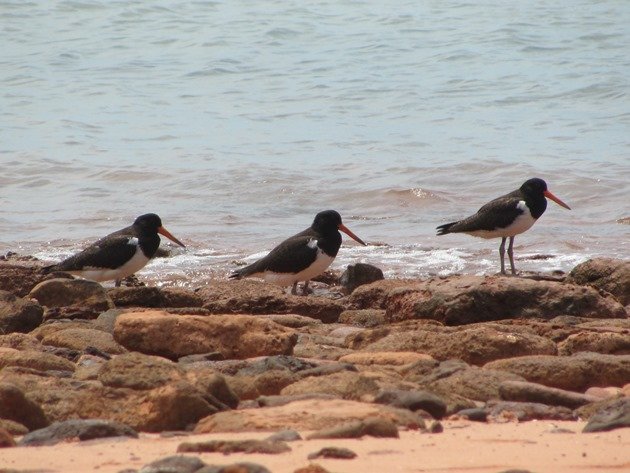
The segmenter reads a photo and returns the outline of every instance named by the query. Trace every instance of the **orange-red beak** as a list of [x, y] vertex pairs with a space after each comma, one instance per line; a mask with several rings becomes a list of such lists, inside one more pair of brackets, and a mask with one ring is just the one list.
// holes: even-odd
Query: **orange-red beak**
[[339, 224], [338, 229], [346, 234], [359, 243], [365, 246], [367, 246], [365, 242], [364, 242], [346, 227], [343, 224]]
[[158, 233], [165, 236], [178, 245], [182, 247], [186, 246], [182, 243], [169, 232], [163, 227], [159, 227], [158, 229]]
[[547, 190], [545, 190], [544, 193], [545, 196], [550, 199], [557, 203], [559, 205], [567, 209], [571, 210], [569, 206], [557, 197]]

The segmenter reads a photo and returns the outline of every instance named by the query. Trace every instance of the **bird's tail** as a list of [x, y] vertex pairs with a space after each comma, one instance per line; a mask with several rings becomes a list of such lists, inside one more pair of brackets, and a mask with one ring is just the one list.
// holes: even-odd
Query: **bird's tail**
[[229, 275], [229, 279], [239, 280], [247, 277], [256, 272], [253, 267], [253, 265], [250, 265], [243, 267], [234, 271], [233, 272], [233, 273]]
[[452, 222], [450, 223], [444, 224], [437, 227], [437, 235], [444, 235], [452, 232], [450, 230], [452, 226], [459, 222]]

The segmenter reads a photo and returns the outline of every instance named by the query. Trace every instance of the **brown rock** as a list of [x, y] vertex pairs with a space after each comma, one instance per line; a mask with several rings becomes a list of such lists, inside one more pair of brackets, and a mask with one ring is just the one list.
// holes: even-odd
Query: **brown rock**
[[332, 439], [355, 438], [360, 438], [364, 436], [370, 436], [380, 438], [399, 438], [398, 427], [390, 420], [376, 417], [378, 418], [369, 418], [362, 420], [357, 420], [329, 428], [316, 431], [306, 437], [308, 440], [317, 439]]
[[41, 273], [41, 269], [37, 266], [31, 266], [19, 265], [0, 261], [0, 291], [7, 291], [19, 297], [25, 297], [35, 285], [44, 280], [46, 276]]
[[42, 349], [41, 344], [39, 340], [30, 334], [27, 334], [15, 332], [10, 334], [4, 335], [0, 335], [0, 347], [5, 348], [11, 348], [19, 350], [33, 350], [38, 351]]
[[401, 366], [420, 361], [431, 360], [435, 359], [429, 355], [423, 353], [409, 352], [373, 352], [369, 353], [363, 352], [358, 353], [354, 353], [343, 356], [338, 360], [341, 362], [362, 365], [382, 365]]
[[6, 291], [0, 291], [0, 334], [6, 334], [14, 332], [20, 332], [25, 333], [29, 332], [41, 324], [43, 319], [43, 308], [35, 302], [17, 297], [11, 293]]
[[377, 417], [392, 420], [397, 426], [424, 427], [424, 422], [420, 416], [405, 409], [397, 409], [386, 406], [343, 400], [332, 400], [310, 399], [294, 402], [276, 407], [237, 410], [221, 412], [201, 420], [195, 429], [195, 433], [261, 431], [274, 431], [291, 428], [298, 430], [316, 430], [333, 427], [347, 421], [365, 419], [371, 417]]
[[630, 355], [630, 333], [600, 332], [582, 332], [571, 335], [558, 344], [558, 354], [568, 356], [580, 352], [594, 352], [606, 354], [623, 355]]
[[357, 287], [384, 279], [383, 271], [379, 268], [369, 264], [359, 263], [349, 265], [342, 275], [339, 281], [345, 293], [348, 294], [352, 293]]
[[89, 308], [93, 311], [98, 312], [114, 308], [114, 304], [104, 288], [98, 283], [93, 281], [78, 279], [63, 279], [59, 278], [44, 281], [33, 288], [28, 296], [37, 300], [40, 304], [51, 308], [77, 306], [83, 309]]
[[341, 313], [339, 320], [340, 323], [363, 327], [374, 327], [382, 325], [386, 323], [385, 312], [384, 310], [374, 309], [364, 309], [360, 310], [347, 310]]
[[583, 392], [590, 387], [623, 386], [630, 377], [630, 355], [609, 355], [584, 352], [573, 356], [550, 356], [540, 355], [498, 360], [486, 364], [484, 368], [508, 371], [523, 377], [528, 381], [571, 391]]
[[44, 353], [40, 351], [34, 351], [28, 350], [22, 351], [6, 348], [0, 348], [0, 369], [10, 366], [22, 367], [42, 371], [52, 370], [69, 371], [74, 371], [75, 367], [74, 363], [55, 355]]
[[313, 463], [310, 464], [304, 467], [298, 468], [298, 469], [293, 472], [295, 473], [331, 473], [327, 470], [321, 466], [317, 464]]
[[132, 352], [118, 356], [106, 362], [99, 372], [98, 380], [105, 386], [116, 388], [127, 388], [137, 390], [154, 389], [169, 383], [183, 380], [186, 372], [177, 364], [166, 359], [154, 356], [150, 356]]
[[219, 352], [226, 358], [248, 358], [258, 356], [280, 354], [291, 354], [298, 337], [293, 331], [266, 320], [262, 320], [252, 316], [238, 315], [190, 316], [182, 315], [174, 315], [159, 311], [147, 311], [145, 312], [131, 312], [120, 315], [116, 320], [114, 331], [114, 339], [127, 349], [174, 359], [187, 355], [199, 353]]
[[14, 436], [22, 436], [29, 432], [28, 428], [22, 424], [8, 419], [4, 419], [0, 418], [0, 428], [4, 429]]
[[272, 321], [280, 325], [291, 328], [298, 328], [321, 324], [323, 323], [319, 320], [304, 316], [296, 314], [261, 314], [257, 316], [262, 319], [267, 319]]
[[621, 304], [626, 305], [630, 305], [630, 260], [620, 260], [608, 258], [594, 258], [580, 264], [573, 269], [567, 277], [566, 282], [571, 284], [584, 285], [589, 285], [608, 292], [614, 295]]
[[[430, 375], [425, 378], [428, 381], [425, 388], [437, 394], [449, 396], [455, 394], [462, 396], [468, 399], [480, 401], [488, 401], [494, 399], [500, 399], [500, 386], [507, 381], [525, 381], [522, 377], [508, 372], [482, 368], [472, 367], [468, 369], [458, 370], [449, 376], [430, 381], [431, 377]], [[420, 379], [417, 381], [420, 386], [424, 386], [424, 382]]]
[[359, 309], [386, 309], [386, 302], [390, 292], [400, 287], [405, 287], [414, 284], [412, 280], [386, 279], [358, 287], [349, 297], [350, 302], [353, 307]]
[[0, 428], [0, 448], [15, 447], [16, 443], [12, 435], [8, 431], [1, 427]]
[[507, 401], [530, 402], [554, 406], [562, 406], [574, 409], [597, 400], [596, 398], [583, 394], [550, 387], [535, 383], [516, 381], [505, 381], [499, 386], [499, 390], [501, 398]]
[[493, 401], [488, 403], [486, 410], [490, 421], [497, 422], [515, 421], [548, 420], [560, 420], [571, 421], [576, 419], [572, 410], [566, 407], [558, 406], [550, 406], [538, 403], [521, 402]]
[[112, 334], [101, 330], [80, 328], [68, 328], [68, 329], [56, 331], [44, 337], [41, 342], [45, 345], [67, 348], [82, 351], [89, 347], [93, 347], [106, 353], [111, 354], [118, 354], [126, 352], [126, 349], [114, 341]]
[[374, 395], [380, 390], [377, 384], [374, 380], [355, 372], [343, 371], [324, 376], [315, 377], [310, 376], [286, 387], [279, 393], [282, 395], [294, 395], [312, 393], [332, 394], [346, 400], [360, 400], [367, 395]]
[[326, 323], [335, 322], [345, 307], [336, 301], [322, 297], [288, 295], [278, 286], [253, 280], [244, 280], [232, 281], [213, 281], [212, 284], [198, 290], [197, 294], [204, 300], [204, 307], [218, 314], [236, 313], [257, 314], [276, 314], [291, 313], [303, 315], [317, 319]]
[[490, 327], [476, 326], [455, 331], [451, 329], [439, 327], [428, 327], [424, 329], [414, 331], [394, 332], [364, 348], [367, 352], [394, 351], [409, 351], [428, 354], [438, 360], [458, 358], [470, 363], [480, 365], [493, 360], [510, 357], [540, 354], [556, 354], [556, 346], [552, 341], [536, 335], [525, 333], [499, 331]]
[[278, 454], [291, 451], [291, 448], [284, 442], [280, 441], [258, 440], [210, 440], [202, 442], [185, 442], [180, 444], [177, 449], [177, 453], [188, 453], [192, 452], [199, 453], [212, 453], [217, 452], [225, 454], [239, 453], [256, 454]]
[[0, 382], [0, 418], [8, 419], [21, 424], [31, 430], [39, 429], [48, 426], [49, 422], [40, 406], [29, 399], [25, 397], [24, 393], [15, 385], [8, 383]]
[[118, 287], [110, 288], [107, 293], [117, 308], [118, 307], [164, 307], [164, 303], [165, 301], [159, 288], [155, 287], [141, 286], [135, 287]]
[[201, 308], [203, 305], [203, 299], [196, 293], [189, 290], [171, 287], [169, 288], [161, 288], [161, 292], [162, 294], [164, 307], [175, 308], [194, 308], [192, 307]]
[[457, 325], [512, 318], [538, 318], [549, 319], [557, 315], [571, 315], [595, 318], [626, 318], [626, 312], [623, 306], [613, 298], [589, 287], [564, 284], [557, 282], [522, 278], [467, 276], [453, 276], [445, 279], [431, 279], [427, 281], [393, 289], [388, 294], [386, 300], [386, 316], [391, 321], [396, 321], [419, 318], [427, 318], [441, 321], [448, 325]]

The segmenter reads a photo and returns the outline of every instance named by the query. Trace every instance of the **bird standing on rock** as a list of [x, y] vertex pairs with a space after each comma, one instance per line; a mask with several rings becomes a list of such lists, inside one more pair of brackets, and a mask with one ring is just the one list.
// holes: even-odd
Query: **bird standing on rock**
[[43, 268], [43, 273], [58, 272], [65, 272], [83, 278], [100, 282], [110, 280], [115, 280], [115, 286], [120, 286], [122, 279], [142, 269], [155, 254], [160, 244], [160, 238], [158, 234], [162, 234], [180, 246], [186, 247], [163, 227], [160, 217], [152, 213], [139, 216], [132, 225], [105, 236], [82, 251], [57, 264]]
[[247, 277], [258, 277], [281, 286], [293, 285], [291, 293], [297, 295], [297, 285], [298, 281], [305, 281], [302, 294], [307, 294], [309, 280], [324, 272], [330, 265], [338, 253], [342, 240], [339, 230], [345, 233], [362, 245], [366, 245], [363, 241], [343, 225], [340, 214], [333, 210], [318, 212], [309, 228], [287, 239], [274, 248], [269, 254], [257, 261], [234, 272], [229, 278], [234, 279], [239, 279]]
[[504, 256], [506, 238], [511, 239], [507, 250], [510, 262], [512, 275], [516, 273], [513, 257], [513, 244], [515, 236], [528, 230], [546, 210], [548, 198], [565, 208], [570, 210], [569, 206], [550, 192], [545, 181], [539, 178], [532, 178], [523, 183], [519, 189], [491, 201], [480, 208], [477, 213], [462, 220], [438, 226], [438, 236], [450, 233], [465, 233], [484, 238], [494, 238], [501, 237], [502, 241], [499, 249], [501, 268], [501, 273], [505, 274]]

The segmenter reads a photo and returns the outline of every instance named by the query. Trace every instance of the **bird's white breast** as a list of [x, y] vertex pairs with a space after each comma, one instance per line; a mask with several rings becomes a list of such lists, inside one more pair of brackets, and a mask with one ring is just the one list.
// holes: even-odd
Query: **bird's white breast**
[[536, 221], [532, 216], [529, 209], [524, 201], [518, 201], [517, 208], [522, 211], [512, 223], [506, 227], [502, 228], [497, 228], [491, 231], [481, 230], [470, 232], [465, 232], [471, 235], [483, 238], [512, 237], [526, 231], [533, 226]]
[[84, 278], [100, 282], [110, 280], [119, 280], [131, 275], [143, 268], [147, 264], [149, 260], [139, 246], [137, 238], [133, 237], [129, 239], [128, 244], [135, 245], [136, 250], [133, 256], [121, 266], [113, 269], [109, 268], [105, 268], [87, 267], [82, 270], [72, 271], [67, 271], [72, 274]]
[[318, 249], [315, 261], [307, 268], [297, 273], [280, 273], [269, 271], [265, 271], [264, 273], [255, 275], [256, 276], [264, 278], [265, 281], [283, 286], [287, 286], [300, 281], [307, 281], [321, 274], [331, 265], [334, 260], [334, 257], [329, 256], [320, 249]]

